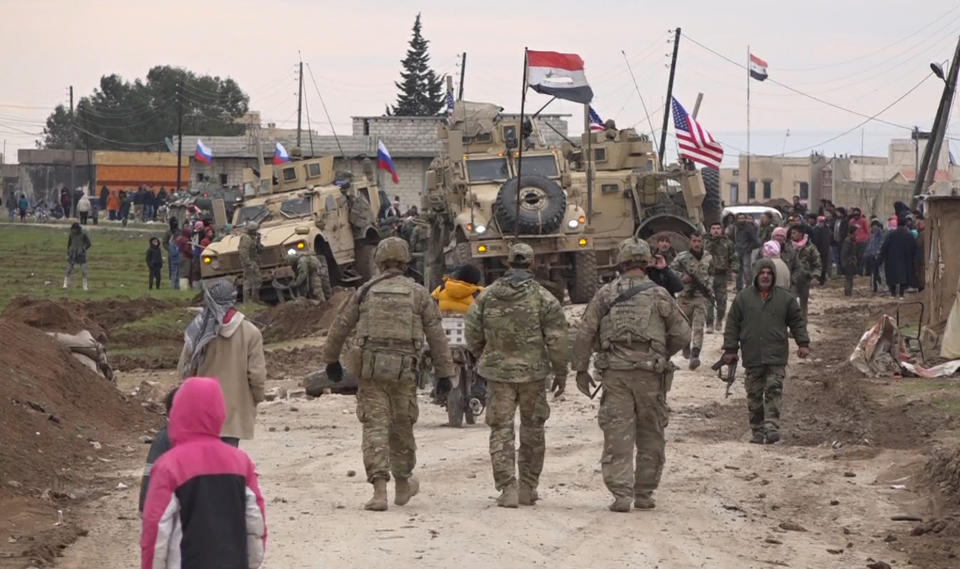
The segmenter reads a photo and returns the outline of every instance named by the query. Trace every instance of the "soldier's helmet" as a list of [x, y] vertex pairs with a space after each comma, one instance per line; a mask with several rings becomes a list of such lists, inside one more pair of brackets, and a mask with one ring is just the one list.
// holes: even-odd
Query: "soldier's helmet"
[[410, 259], [409, 247], [406, 241], [398, 237], [388, 237], [378, 243], [374, 256], [375, 263], [380, 266], [389, 261], [395, 261], [403, 263], [408, 263]]
[[246, 222], [245, 227], [246, 231], [250, 233], [255, 233], [259, 231], [259, 223], [255, 222]]
[[617, 254], [617, 264], [632, 262], [638, 263], [644, 266], [651, 264], [653, 259], [649, 245], [645, 240], [632, 237], [624, 240], [618, 245]]
[[531, 246], [524, 243], [515, 243], [510, 246], [508, 253], [507, 262], [510, 264], [531, 264], [534, 258], [534, 252]]

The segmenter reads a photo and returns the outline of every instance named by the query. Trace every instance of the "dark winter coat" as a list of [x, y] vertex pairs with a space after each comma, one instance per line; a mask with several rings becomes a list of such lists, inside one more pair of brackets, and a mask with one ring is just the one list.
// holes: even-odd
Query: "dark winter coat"
[[107, 186], [103, 186], [99, 195], [99, 210], [106, 210], [107, 200], [109, 196], [109, 190]]
[[[746, 368], [765, 366], [786, 366], [789, 358], [788, 327], [798, 346], [808, 346], [810, 342], [801, 308], [795, 296], [785, 288], [774, 286], [765, 298], [761, 295], [756, 276], [753, 286], [746, 287], [737, 295], [730, 308], [724, 333], [723, 353], [742, 353], [742, 365]], [[767, 267], [775, 271], [774, 264], [768, 259], [761, 259], [753, 266], [757, 277], [762, 268]]]
[[856, 275], [859, 269], [860, 260], [857, 254], [857, 250], [855, 238], [848, 236], [841, 246], [840, 257], [840, 261], [843, 274], [848, 275]]
[[646, 270], [646, 274], [651, 281], [664, 288], [673, 296], [683, 290], [683, 285], [682, 281], [678, 275], [668, 267], [661, 269], [649, 267]]
[[832, 240], [832, 232], [830, 228], [825, 225], [819, 225], [819, 224], [813, 228], [812, 241], [820, 253], [822, 259], [828, 257]]
[[885, 268], [885, 274], [888, 285], [896, 285], [915, 286], [914, 279], [915, 270], [914, 266], [917, 247], [916, 240], [905, 225], [901, 225], [896, 230], [889, 232], [881, 247], [880, 256]]
[[172, 448], [166, 425], [157, 434], [149, 449], [143, 474], [141, 480], [139, 499], [139, 510], [142, 514], [146, 498], [147, 490], [149, 486], [150, 475], [153, 465], [161, 456]]
[[69, 261], [76, 264], [83, 264], [87, 262], [86, 253], [91, 246], [91, 242], [87, 233], [81, 230], [78, 234], [71, 230], [69, 234], [67, 251]]
[[154, 237], [151, 241], [146, 253], [146, 264], [151, 268], [160, 269], [163, 265], [163, 258], [162, 251], [159, 240]]
[[741, 255], [748, 253], [761, 246], [758, 236], [757, 227], [753, 222], [749, 220], [741, 226], [740, 224], [734, 224], [733, 235], [734, 246], [737, 252]]

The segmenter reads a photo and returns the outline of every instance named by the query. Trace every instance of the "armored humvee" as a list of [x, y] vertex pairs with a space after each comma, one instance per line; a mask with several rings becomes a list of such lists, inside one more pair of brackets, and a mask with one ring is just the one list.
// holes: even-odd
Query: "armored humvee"
[[[535, 273], [539, 281], [560, 298], [568, 291], [573, 302], [587, 302], [598, 287], [595, 244], [587, 230], [585, 188], [572, 182], [575, 175], [560, 149], [546, 147], [531, 123], [521, 124], [519, 119], [504, 117], [499, 106], [491, 104], [460, 101], [456, 103], [451, 119], [438, 128], [443, 150], [427, 171], [422, 211], [432, 224], [428, 246], [426, 285], [434, 286], [445, 269], [460, 263], [469, 263], [481, 269], [484, 282], [489, 283], [506, 270], [505, 262], [509, 245], [516, 240], [529, 244], [536, 253]], [[522, 172], [518, 162], [522, 143]]]
[[374, 273], [373, 253], [381, 236], [373, 214], [380, 209], [380, 197], [370, 164], [364, 163], [363, 174], [356, 177], [346, 172], [335, 173], [333, 156], [299, 159], [294, 152], [294, 160], [281, 165], [265, 165], [262, 172], [244, 169], [244, 200], [234, 211], [233, 232], [220, 241], [213, 243], [201, 253], [201, 275], [203, 279], [230, 277], [239, 280], [242, 275], [238, 250], [239, 241], [245, 224], [258, 222], [263, 250], [259, 258], [262, 283], [261, 298], [270, 299], [276, 296], [275, 284], [283, 285], [293, 277], [293, 270], [286, 262], [286, 253], [291, 250], [311, 251], [326, 262], [332, 285], [353, 286], [368, 280]]

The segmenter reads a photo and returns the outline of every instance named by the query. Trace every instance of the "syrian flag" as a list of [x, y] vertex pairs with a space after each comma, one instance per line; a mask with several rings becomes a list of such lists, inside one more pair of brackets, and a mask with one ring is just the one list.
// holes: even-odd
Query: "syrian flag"
[[751, 77], [759, 81], [762, 81], [768, 78], [767, 67], [767, 62], [751, 53], [749, 57], [749, 72]]
[[539, 93], [551, 95], [560, 99], [568, 100], [587, 105], [592, 99], [593, 93], [585, 77], [583, 59], [578, 55], [544, 51], [535, 51], [527, 50], [527, 74], [526, 81], [527, 85]]
[[592, 106], [589, 106], [589, 126], [591, 132], [601, 131], [605, 130], [604, 123], [599, 115]]
[[201, 139], [197, 139], [195, 154], [195, 158], [197, 161], [209, 164], [212, 162], [212, 150], [208, 147], [202, 143]]
[[395, 165], [386, 147], [382, 141], [378, 140], [378, 169], [386, 171], [392, 175], [392, 179], [395, 184], [399, 183], [398, 176]]
[[280, 142], [276, 142], [275, 151], [273, 158], [273, 165], [281, 165], [290, 161], [289, 155], [287, 151]]

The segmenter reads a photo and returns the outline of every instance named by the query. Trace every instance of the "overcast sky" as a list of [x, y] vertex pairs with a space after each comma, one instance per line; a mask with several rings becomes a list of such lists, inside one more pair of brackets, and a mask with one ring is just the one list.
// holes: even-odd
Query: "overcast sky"
[[[465, 98], [498, 103], [511, 111], [519, 110], [523, 47], [581, 54], [600, 115], [649, 133], [641, 96], [659, 133], [667, 80], [670, 28], [683, 27], [674, 95], [691, 111], [698, 91], [705, 93], [699, 121], [725, 143], [728, 163], [746, 146], [746, 71], [695, 44], [694, 40], [744, 65], [748, 48], [768, 62], [770, 79], [854, 113], [841, 110], [769, 82], [751, 84], [752, 149], [753, 153], [807, 155], [812, 148], [829, 153], [860, 153], [885, 154], [889, 137], [909, 136], [909, 130], [876, 122], [860, 123], [880, 111], [930, 77], [879, 117], [895, 125], [930, 127], [943, 84], [929, 73], [929, 62], [950, 59], [960, 33], [960, 2], [953, 0], [807, 0], [801, 2], [674, 0], [667, 10], [654, 10], [656, 4], [637, 0], [488, 2], [272, 0], [141, 1], [131, 0], [0, 0], [0, 138], [6, 141], [7, 161], [14, 161], [17, 148], [33, 148], [47, 113], [67, 99], [67, 86], [73, 84], [77, 98], [90, 93], [104, 74], [117, 73], [127, 79], [141, 78], [152, 65], [171, 64], [199, 72], [233, 77], [250, 96], [250, 109], [261, 111], [264, 121], [292, 128], [296, 123], [296, 65], [299, 50], [312, 71], [338, 133], [350, 133], [350, 115], [382, 115], [385, 105], [395, 102], [397, 81], [415, 15], [420, 10], [434, 70], [459, 77], [458, 54], [467, 52]], [[331, 132], [309, 74], [305, 86], [313, 129]], [[582, 111], [576, 104], [554, 103], [545, 111], [571, 113], [571, 132], [582, 126]], [[528, 109], [538, 109], [549, 97], [530, 92]], [[630, 61], [640, 91], [634, 86], [621, 49]]]

